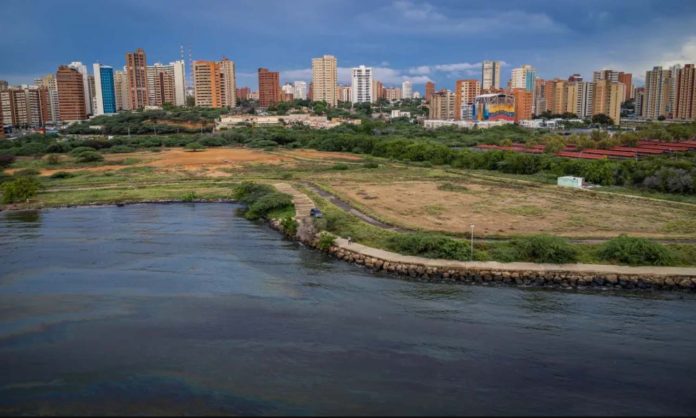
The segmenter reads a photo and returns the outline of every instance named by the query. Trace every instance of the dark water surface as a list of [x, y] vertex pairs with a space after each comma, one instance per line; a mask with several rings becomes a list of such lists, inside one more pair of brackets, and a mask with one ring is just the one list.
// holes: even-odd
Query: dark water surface
[[419, 284], [376, 275], [281, 239], [275, 231], [234, 216], [234, 204], [178, 204], [62, 209], [23, 213], [0, 213], [0, 413], [6, 413], [339, 414], [696, 414], [696, 297], [681, 293], [583, 293], [498, 287]]

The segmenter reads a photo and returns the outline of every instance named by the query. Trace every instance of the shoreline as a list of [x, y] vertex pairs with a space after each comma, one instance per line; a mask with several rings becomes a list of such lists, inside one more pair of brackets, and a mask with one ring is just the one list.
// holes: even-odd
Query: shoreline
[[[492, 262], [465, 262], [452, 260], [430, 259], [414, 256], [407, 256], [350, 242], [337, 236], [335, 244], [325, 252], [317, 247], [316, 235], [305, 237], [287, 235], [278, 220], [267, 220], [270, 226], [284, 235], [315, 250], [324, 252], [339, 260], [362, 266], [374, 272], [387, 272], [406, 280], [436, 283], [452, 283], [494, 285], [506, 285], [573, 290], [589, 289], [604, 290], [619, 289], [673, 291], [696, 291], [696, 267], [665, 267], [588, 264], [548, 264], [517, 262], [510, 263]], [[214, 203], [239, 203], [232, 199], [198, 199], [191, 201], [176, 199], [167, 199], [46, 206], [34, 208], [18, 207], [1, 207], [0, 212], [17, 212], [50, 209], [79, 208], [144, 204]], [[309, 215], [301, 215], [301, 209], [313, 205], [312, 199], [287, 184], [283, 189], [291, 188], [296, 211], [295, 217], [300, 225], [308, 225]], [[306, 200], [299, 205], [294, 199], [299, 192]]]
[[[545, 287], [569, 289], [624, 289], [696, 291], [696, 267], [672, 267], [583, 264], [546, 264], [522, 262], [503, 263], [499, 262], [467, 262], [448, 260], [429, 259], [415, 256], [407, 256], [351, 242], [338, 236], [333, 245], [326, 252], [340, 260], [363, 266], [375, 272], [384, 271], [415, 280], [438, 283], [494, 283], [533, 287]], [[298, 231], [312, 229], [312, 219], [307, 208], [316, 206], [310, 197], [286, 183], [278, 183], [274, 185], [278, 190], [292, 195], [296, 211], [295, 219], [299, 226]], [[315, 231], [310, 234], [306, 233], [297, 235], [293, 238], [317, 250], [317, 235]], [[285, 234], [279, 221], [270, 221], [271, 226]]]

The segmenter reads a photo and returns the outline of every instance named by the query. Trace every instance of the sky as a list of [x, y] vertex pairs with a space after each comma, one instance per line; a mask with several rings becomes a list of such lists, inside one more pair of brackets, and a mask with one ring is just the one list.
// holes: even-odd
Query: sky
[[566, 78], [576, 72], [591, 80], [593, 70], [610, 69], [632, 72], [638, 85], [652, 66], [696, 62], [696, 0], [582, 0], [471, 1], [467, 0], [128, 0], [108, 1], [92, 0], [1, 0], [0, 78], [15, 84], [31, 84], [36, 77], [55, 71], [60, 64], [81, 61], [89, 67], [95, 62], [120, 68], [125, 64], [125, 53], [141, 47], [146, 51], [148, 63], [180, 60], [180, 47], [184, 46], [186, 59], [215, 60], [224, 56], [236, 62], [238, 86], [257, 88], [256, 70], [261, 66], [281, 73], [281, 82], [311, 79], [311, 59], [325, 54], [336, 56], [339, 68], [339, 82], [349, 84], [350, 68], [362, 64], [373, 67], [376, 77], [387, 86], [399, 86], [403, 80], [412, 80], [415, 90], [423, 91], [425, 82], [434, 81], [437, 87], [453, 89], [456, 79], [481, 78], [481, 61], [487, 60], [503, 61], [501, 83], [505, 85], [513, 67], [531, 63], [541, 78]]

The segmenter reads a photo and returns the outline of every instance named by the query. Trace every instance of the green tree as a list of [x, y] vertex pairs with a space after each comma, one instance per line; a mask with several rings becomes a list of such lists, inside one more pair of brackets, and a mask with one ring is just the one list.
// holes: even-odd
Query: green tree
[[40, 182], [35, 177], [20, 177], [2, 184], [2, 201], [6, 204], [27, 200], [32, 197], [35, 196], [42, 186]]

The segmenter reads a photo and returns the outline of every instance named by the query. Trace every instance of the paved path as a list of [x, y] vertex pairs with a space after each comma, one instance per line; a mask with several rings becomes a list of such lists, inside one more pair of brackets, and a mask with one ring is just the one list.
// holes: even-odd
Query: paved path
[[[554, 271], [588, 273], [647, 275], [684, 276], [696, 277], [696, 268], [690, 267], [655, 267], [643, 266], [639, 267], [612, 265], [590, 264], [548, 264], [521, 262], [504, 263], [498, 262], [469, 262], [408, 256], [367, 246], [338, 237], [335, 242], [336, 247], [371, 257], [394, 263], [417, 264], [429, 267], [448, 267], [464, 269], [522, 271]], [[313, 201], [305, 194], [286, 183], [274, 184], [278, 190], [291, 195], [296, 206], [296, 219], [300, 224], [311, 220], [309, 210], [315, 206]]]

